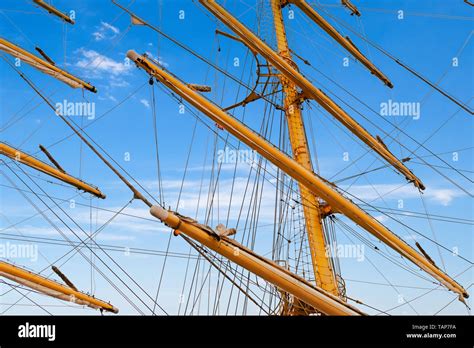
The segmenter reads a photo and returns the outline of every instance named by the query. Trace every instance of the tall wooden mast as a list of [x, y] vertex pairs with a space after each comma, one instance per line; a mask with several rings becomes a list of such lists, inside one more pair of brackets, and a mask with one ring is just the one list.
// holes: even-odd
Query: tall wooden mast
[[[302, 183], [314, 194], [320, 197], [337, 211], [344, 215], [379, 239], [385, 244], [411, 261], [436, 279], [450, 290], [460, 295], [460, 299], [469, 297], [467, 291], [452, 278], [446, 274], [423, 255], [419, 253], [381, 223], [339, 192], [336, 186], [330, 184], [315, 173], [305, 168], [274, 145], [247, 126], [227, 113], [171, 74], [159, 67], [145, 56], [137, 54], [134, 50], [127, 51], [127, 57], [162, 84], [188, 102], [194, 107], [262, 156], [279, 168], [295, 180]], [[130, 187], [137, 197], [140, 193], [121, 177], [124, 182]], [[143, 196], [139, 197], [151, 208], [151, 203], [146, 201]], [[102, 155], [86, 142], [102, 159]], [[120, 175], [116, 169], [109, 165], [116, 174]], [[80, 136], [79, 132], [75, 133]]]
[[[323, 289], [337, 296], [339, 292], [335, 275], [330, 262], [326, 249], [326, 244], [319, 204], [319, 198], [313, 194], [301, 182], [298, 183], [302, 202], [309, 247], [316, 284]], [[284, 109], [287, 121], [290, 140], [294, 159], [306, 169], [313, 171], [312, 163], [302, 117], [301, 106], [301, 97], [297, 87], [293, 82], [283, 75], [278, 75], [282, 86], [284, 97]], [[296, 69], [297, 67], [292, 58], [288, 44], [281, 8], [281, 0], [269, 0], [271, 1], [277, 45], [279, 55]]]
[[218, 4], [215, 0], [199, 0], [200, 3], [224, 24], [240, 37], [247, 47], [263, 56], [268, 62], [283, 75], [299, 87], [306, 98], [313, 99], [327, 111], [331, 115], [368, 146], [375, 152], [383, 158], [409, 181], [421, 190], [425, 189], [423, 183], [406, 167], [404, 163], [393, 155], [384, 143], [372, 135], [321, 90], [315, 87], [312, 82], [305, 77], [243, 24], [223, 7]]

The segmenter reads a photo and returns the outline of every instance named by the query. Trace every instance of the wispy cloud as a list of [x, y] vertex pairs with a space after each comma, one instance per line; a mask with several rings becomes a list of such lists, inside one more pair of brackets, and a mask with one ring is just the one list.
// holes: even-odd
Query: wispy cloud
[[150, 106], [149, 102], [145, 99], [140, 99], [140, 103], [144, 105], [146, 108], [150, 108]]
[[427, 193], [428, 197], [444, 206], [446, 206], [450, 204], [454, 199], [454, 198], [464, 195], [460, 192], [449, 189], [439, 189], [429, 190], [428, 188]]
[[[104, 239], [108, 238], [111, 240], [117, 234], [116, 240], [134, 239], [137, 233], [146, 233], [169, 232], [169, 229], [160, 222], [151, 216], [148, 209], [144, 208], [128, 207], [121, 212], [125, 213], [115, 216], [115, 211], [120, 211], [121, 207], [116, 206], [108, 208], [111, 211], [100, 211], [94, 219], [98, 226], [107, 225], [107, 228], [97, 236]], [[75, 220], [84, 224], [90, 223], [90, 213], [86, 209], [82, 209], [75, 214]], [[99, 236], [108, 235], [108, 237], [101, 237]], [[114, 231], [112, 235], [110, 231]], [[110, 221], [111, 217], [114, 220]]]
[[112, 95], [106, 92], [104, 97], [101, 95], [98, 96], [98, 99], [101, 100], [109, 100], [113, 102], [117, 102], [117, 99]]
[[106, 22], [101, 22], [101, 24], [93, 34], [94, 38], [96, 41], [100, 41], [108, 39], [112, 39], [116, 37], [120, 32], [120, 30], [116, 27]]
[[[251, 193], [255, 188], [256, 183], [248, 184], [248, 177], [244, 176], [238, 176], [234, 179], [220, 179], [218, 190], [213, 184], [205, 183], [201, 183], [200, 179], [187, 179], [183, 182], [181, 179], [171, 180], [163, 180], [162, 184], [166, 197], [166, 202], [174, 209], [179, 198], [178, 211], [184, 215], [195, 217], [196, 211], [196, 207], [200, 207], [198, 215], [198, 220], [202, 222], [206, 221], [204, 214], [206, 210], [206, 198], [203, 198], [203, 192], [207, 192], [216, 190], [216, 196], [211, 200], [216, 213], [223, 220], [215, 221], [212, 227], [216, 226], [218, 222], [225, 222], [225, 217], [229, 214], [230, 227], [234, 224], [241, 212], [252, 212], [251, 208], [255, 203], [251, 198]], [[275, 188], [267, 182], [263, 182], [263, 187], [259, 187], [261, 198], [259, 201], [260, 208], [259, 217], [259, 222], [263, 224], [268, 224], [274, 221]], [[152, 192], [158, 188], [158, 183], [155, 181], [141, 180], [141, 184]], [[290, 206], [294, 204], [292, 200]]]
[[79, 59], [75, 64], [75, 67], [80, 69], [80, 76], [91, 79], [98, 79], [107, 80], [107, 88], [121, 88], [129, 86], [129, 83], [124, 79], [124, 75], [128, 74], [132, 67], [131, 65], [125, 64], [125, 61], [122, 62], [111, 58], [97, 52], [97, 51], [81, 48], [76, 51]]
[[[117, 87], [121, 88], [129, 86], [129, 84], [122, 76], [129, 74], [129, 73], [133, 67], [132, 64], [127, 64], [125, 59], [122, 61], [113, 59], [94, 50], [82, 47], [75, 52], [78, 57], [79, 57], [77, 61], [74, 65], [75, 67], [80, 69], [80, 76], [92, 79], [106, 79], [109, 87], [113, 88]], [[159, 58], [154, 57], [153, 59], [163, 66], [167, 66], [169, 65]], [[142, 102], [147, 108], [149, 106]], [[148, 56], [153, 57], [151, 53]]]
[[375, 219], [382, 223], [388, 220], [388, 217], [384, 215], [377, 215], [373, 217], [375, 218]]
[[[25, 226], [18, 227], [11, 231], [19, 233], [20, 235], [33, 236], [39, 236], [56, 237], [62, 239], [66, 236], [70, 241], [74, 242], [78, 242], [77, 235], [66, 229], [60, 230], [64, 236], [60, 235], [58, 231], [51, 227], [46, 225], [42, 226], [37, 226], [27, 225]], [[131, 241], [136, 239], [136, 237], [132, 235], [125, 234], [113, 233], [109, 231], [103, 231], [94, 238], [98, 240], [109, 241]], [[86, 236], [81, 233], [76, 233], [81, 239], [86, 240]], [[130, 229], [130, 225], [126, 223], [124, 227], [118, 222], [118, 226]], [[142, 231], [138, 228], [134, 228], [133, 232], [134, 231]]]
[[152, 53], [149, 51], [147, 51], [145, 52], [147, 56], [156, 62], [160, 65], [164, 67], [169, 67], [169, 64], [163, 60], [164, 59], [160, 56], [156, 56]]
[[109, 86], [112, 87], [119, 87], [124, 88], [122, 87], [127, 87], [130, 85], [127, 81], [123, 79], [119, 76], [116, 76], [112, 75], [109, 80]]
[[106, 22], [102, 22], [103, 27], [104, 27], [110, 30], [114, 33], [116, 34], [120, 33], [120, 30], [117, 28]]
[[[362, 200], [370, 202], [380, 200], [382, 198], [386, 200], [403, 199], [411, 199], [420, 198], [420, 194], [414, 187], [407, 185], [403, 186], [392, 184], [377, 184], [373, 185], [357, 185], [351, 186], [348, 190], [351, 194]], [[429, 187], [424, 191], [423, 196], [433, 202], [443, 206], [447, 206], [451, 204], [455, 198], [465, 196], [462, 192], [457, 190], [444, 188]]]
[[130, 72], [131, 65], [127, 65], [123, 62], [117, 61], [111, 58], [101, 54], [93, 50], [88, 50], [84, 48], [80, 48], [77, 52], [79, 54], [80, 58], [75, 65], [77, 67], [82, 69], [83, 73], [89, 76], [98, 77], [103, 77], [106, 73], [109, 78], [111, 75], [116, 77], [122, 74]]

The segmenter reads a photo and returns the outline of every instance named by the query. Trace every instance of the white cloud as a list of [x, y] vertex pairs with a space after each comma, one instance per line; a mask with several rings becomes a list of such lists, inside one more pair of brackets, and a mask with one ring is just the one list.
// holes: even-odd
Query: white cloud
[[420, 238], [420, 236], [413, 234], [410, 234], [403, 236], [403, 239], [406, 240], [419, 240]]
[[120, 33], [120, 30], [112, 25], [106, 22], [101, 22], [102, 26], [108, 29], [114, 33], [116, 34]]
[[[214, 213], [224, 220], [218, 221], [224, 223], [228, 212], [230, 219], [230, 224], [233, 224], [240, 214], [243, 214], [242, 219], [245, 214], [251, 214], [250, 206], [254, 206], [255, 202], [251, 198], [251, 193], [255, 188], [255, 183], [248, 184], [248, 177], [244, 176], [238, 176], [234, 179], [225, 179], [223, 178], [219, 180], [219, 187], [213, 200], [213, 205]], [[179, 201], [178, 212], [184, 215], [190, 216], [194, 218], [196, 213], [196, 207], [201, 207], [198, 215], [198, 219], [201, 223], [205, 221], [205, 215], [207, 198], [204, 198], [209, 190], [209, 182], [201, 184], [201, 179], [187, 179], [183, 182], [179, 179], [174, 180], [163, 180], [162, 185], [166, 199], [166, 203], [174, 210], [179, 196]], [[261, 193], [260, 210], [258, 219], [260, 224], [268, 224], [274, 222], [275, 187], [269, 183], [265, 181]], [[158, 183], [154, 181], [140, 180], [141, 184], [146, 188], [152, 192], [158, 188]], [[296, 204], [290, 200], [288, 205], [292, 206]], [[219, 223], [215, 220], [212, 226], [213, 228]], [[215, 189], [214, 183], [211, 190]], [[228, 202], [232, 202], [230, 208]]]
[[117, 100], [114, 96], [109, 94], [110, 93], [106, 93], [106, 97], [100, 96], [98, 96], [98, 99], [101, 100], [109, 100], [113, 102], [117, 102]]
[[147, 51], [145, 52], [147, 56], [156, 62], [160, 65], [164, 67], [169, 67], [169, 64], [163, 60], [161, 56], [156, 56], [152, 53], [149, 51]]
[[444, 206], [448, 206], [453, 200], [455, 198], [462, 195], [462, 194], [457, 191], [456, 191], [449, 189], [435, 189], [437, 190], [432, 190], [428, 191], [428, 197]]
[[107, 241], [129, 241], [137, 239], [133, 236], [123, 235], [111, 234], [105, 231], [103, 232], [101, 232], [97, 237], [98, 240]]
[[141, 99], [140, 102], [141, 103], [147, 108], [150, 108], [150, 106], [149, 102], [145, 99]]
[[[410, 185], [405, 185], [403, 186], [395, 184], [376, 184], [374, 185], [353, 185], [347, 190], [350, 194], [358, 198], [369, 203], [373, 201], [377, 201], [381, 199], [380, 196], [385, 200], [411, 199], [420, 198], [420, 194], [417, 189]], [[455, 198], [465, 196], [462, 192], [457, 190], [451, 189], [431, 187], [427, 187], [422, 196], [435, 203], [445, 206], [450, 205]], [[342, 186], [341, 188], [346, 190], [347, 188]]]
[[[40, 236], [53, 237], [66, 240], [58, 231], [49, 225], [39, 226], [25, 225], [27, 226], [20, 226], [10, 230], [13, 232], [17, 232], [19, 235], [34, 236]], [[95, 239], [106, 241], [127, 241], [134, 240], [137, 238], [135, 236], [115, 233], [111, 233], [105, 230], [99, 233]], [[77, 236], [69, 230], [65, 228], [61, 228], [61, 232], [72, 242], [78, 242]], [[87, 238], [81, 231], [74, 232], [83, 240]], [[119, 222], [116, 226], [124, 227], [130, 230], [131, 225], [125, 224], [125, 226], [121, 226]], [[134, 231], [140, 231], [139, 226], [132, 226]], [[80, 219], [85, 221], [85, 218]]]
[[[147, 208], [128, 207], [122, 211], [125, 215], [122, 214], [115, 216], [115, 212], [120, 211], [121, 207], [117, 206], [115, 207], [107, 207], [108, 211], [98, 211], [97, 216], [94, 216], [94, 222], [99, 226], [107, 224], [106, 228], [98, 234], [98, 239], [109, 240], [126, 240], [135, 239], [135, 235], [138, 233], [146, 233], [169, 232], [169, 228], [165, 226], [159, 221], [154, 219], [150, 214]], [[85, 209], [80, 209], [80, 211], [76, 211], [73, 218], [80, 223], [87, 225], [90, 221], [90, 212]], [[109, 231], [114, 231], [114, 233], [110, 233]], [[112, 217], [113, 221], [109, 221]]]
[[130, 72], [131, 65], [127, 65], [122, 62], [114, 60], [93, 50], [88, 50], [81, 47], [77, 52], [80, 56], [80, 58], [75, 65], [76, 67], [81, 68], [86, 75], [96, 77], [103, 77], [106, 73], [109, 77], [111, 75], [116, 77], [122, 74]]
[[377, 215], [373, 217], [375, 218], [375, 219], [382, 223], [388, 220], [387, 216], [383, 215]]
[[[251, 165], [257, 166], [253, 163], [240, 162], [236, 164], [228, 163], [217, 164], [217, 167], [218, 165], [220, 171], [248, 171], [248, 170]], [[188, 167], [187, 170], [189, 172], [200, 172], [205, 171], [207, 172], [212, 171], [216, 169], [216, 166], [211, 165], [208, 165], [204, 166], [198, 166]], [[177, 168], [176, 170], [180, 171], [184, 171], [186, 169], [184, 168]]]
[[123, 79], [119, 76], [115, 76], [111, 75], [109, 81], [109, 86], [112, 87], [126, 87], [130, 85], [127, 81]]
[[101, 22], [101, 26], [97, 28], [97, 31], [93, 32], [94, 39], [97, 41], [101, 41], [107, 39], [112, 39], [116, 37], [120, 32], [120, 30], [116, 27], [106, 22]]
[[100, 41], [104, 39], [106, 37], [100, 32], [94, 32], [93, 35], [96, 41]]

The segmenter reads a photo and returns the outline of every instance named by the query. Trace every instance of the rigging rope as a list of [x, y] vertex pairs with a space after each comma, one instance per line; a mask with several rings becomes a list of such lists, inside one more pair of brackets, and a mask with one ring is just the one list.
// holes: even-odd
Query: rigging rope
[[339, 19], [331, 14], [318, 4], [315, 5], [327, 15], [335, 21], [340, 24], [345, 28], [350, 31], [389, 58], [416, 77], [440, 93], [466, 111], [473, 116], [474, 111], [466, 104], [451, 95], [442, 89], [431, 82], [426, 78], [412, 68], [407, 65], [384, 49], [379, 45], [365, 37], [352, 28], [344, 21]]

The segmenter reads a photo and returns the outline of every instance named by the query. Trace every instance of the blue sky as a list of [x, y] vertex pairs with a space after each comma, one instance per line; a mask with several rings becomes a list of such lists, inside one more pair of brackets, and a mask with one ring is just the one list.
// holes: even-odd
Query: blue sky
[[[213, 91], [205, 96], [224, 107], [243, 99], [246, 94], [238, 85], [148, 28], [130, 25], [130, 18], [109, 1], [54, 1], [54, 5], [65, 11], [75, 10], [76, 25], [65, 24], [27, 1], [2, 1], [0, 17], [1, 36], [30, 51], [39, 46], [61, 67], [96, 86], [98, 94], [76, 90], [25, 65], [20, 68], [55, 102], [95, 102], [96, 119], [74, 118], [111, 156], [157, 198], [158, 190], [151, 93], [146, 74], [125, 60], [128, 49], [149, 53], [186, 82], [211, 85]], [[469, 180], [449, 168], [436, 169], [472, 193], [473, 147], [472, 117], [336, 22], [330, 21], [347, 36], [392, 80], [396, 88], [388, 89], [357, 62], [349, 59], [349, 67], [343, 64], [348, 54], [294, 7], [295, 19], [288, 19], [288, 8], [285, 13], [289, 43], [294, 52], [310, 61], [315, 70], [295, 59], [304, 75], [333, 98], [370, 132], [382, 136], [393, 153], [402, 159], [418, 147], [412, 138], [425, 145], [432, 153], [421, 147], [414, 153], [433, 165], [458, 168]], [[447, 4], [443, 1], [353, 1], [362, 11], [361, 20], [353, 17], [335, 1], [328, 1], [321, 5], [328, 13], [370, 39], [466, 104], [472, 105], [473, 78], [472, 9], [461, 1]], [[94, 199], [71, 188], [45, 182], [42, 174], [36, 181], [83, 228], [73, 227], [79, 235], [96, 229], [131, 199], [131, 193], [75, 136], [55, 144], [71, 133], [6, 63], [2, 60], [0, 88], [2, 140], [29, 153], [37, 153], [39, 144], [45, 145], [69, 173], [97, 186], [108, 196], [105, 201]], [[175, 208], [180, 198], [178, 211], [203, 221], [213, 164], [212, 152], [224, 149], [226, 135], [202, 115], [197, 123], [192, 107], [186, 106], [184, 114], [179, 113], [179, 104], [165, 93], [163, 87], [154, 85], [160, 160], [165, 204]], [[462, 218], [471, 222], [464, 224], [397, 216], [402, 222], [472, 261], [472, 198], [431, 168], [414, 159], [408, 165], [427, 187], [422, 199], [417, 190], [388, 167], [355, 180], [342, 181], [339, 186], [367, 203], [380, 207]], [[134, 1], [131, 10], [251, 86], [255, 80], [255, 64], [249, 52], [239, 43], [215, 35], [215, 29], [227, 30], [195, 1], [143, 1]], [[434, 314], [455, 298], [453, 294], [436, 289], [409, 304], [400, 303], [400, 296], [409, 301], [436, 287], [431, 282], [413, 275], [365, 247], [365, 261], [359, 262], [353, 258], [341, 258], [342, 275], [346, 280], [348, 295], [383, 311], [400, 305], [391, 314]], [[370, 153], [346, 169], [347, 165], [366, 153], [366, 147], [352, 136], [314, 102], [304, 105], [304, 116], [313, 156], [321, 176], [331, 180], [338, 180], [384, 164]], [[249, 235], [243, 231], [251, 201], [244, 193], [249, 175], [254, 178], [255, 170], [246, 163], [237, 166], [234, 196], [229, 209], [234, 165], [224, 163], [209, 223], [212, 227], [223, 221], [229, 211], [228, 225], [242, 228], [235, 238], [244, 242]], [[62, 239], [61, 235], [40, 215], [31, 218], [36, 212], [20, 193], [8, 187], [12, 184], [2, 175], [0, 219], [3, 233]], [[166, 249], [170, 232], [159, 223], [123, 215], [115, 218], [97, 237], [97, 242], [128, 248]], [[417, 240], [446, 271], [466, 287], [472, 284], [472, 270], [466, 262], [378, 212], [371, 212], [412, 246]], [[126, 314], [137, 313], [79, 254], [61, 267], [79, 288], [111, 301]], [[162, 268], [163, 257], [110, 251], [110, 255], [148, 292], [154, 297]], [[275, 181], [268, 175], [262, 190], [262, 203], [255, 243], [255, 250], [268, 256], [272, 246]], [[186, 258], [168, 258], [158, 301], [169, 313], [176, 313], [186, 267]], [[252, 1], [226, 1], [226, 8], [273, 46], [271, 11], [264, 8], [261, 26], [256, 24], [256, 10]], [[264, 121], [271, 125], [266, 136], [275, 144], [279, 141], [280, 114], [276, 113], [271, 120], [261, 101], [234, 110], [234, 115], [258, 132]], [[69, 246], [37, 244], [41, 256], [35, 261], [17, 258], [9, 260], [38, 272], [70, 250]], [[382, 104], [390, 101], [420, 104], [420, 118], [377, 115]], [[23, 298], [19, 304], [5, 313], [45, 313]], [[149, 218], [147, 211], [140, 202], [134, 202], [122, 212]], [[50, 308], [56, 313], [95, 314], [90, 310], [70, 306]], [[456, 301], [442, 310], [441, 314], [467, 314], [465, 306]], [[170, 252], [189, 253], [189, 247], [180, 239], [171, 238]], [[339, 244], [361, 243], [339, 227], [337, 234]], [[10, 292], [1, 299], [0, 311], [20, 298], [18, 293]], [[3, 164], [2, 170], [20, 189], [29, 189]], [[31, 296], [41, 303], [58, 306], [62, 303], [37, 295]], [[48, 217], [65, 233], [69, 233], [54, 214], [47, 212]], [[191, 152], [181, 197], [179, 193], [190, 148]], [[211, 273], [211, 289], [216, 287], [217, 273]], [[37, 197], [27, 194], [40, 208], [45, 209]], [[358, 228], [362, 235], [379, 244], [372, 236]], [[17, 172], [32, 187], [36, 187], [23, 173]], [[1, 243], [27, 243], [4, 238]], [[404, 129], [402, 134], [393, 128], [393, 123]], [[384, 137], [384, 132], [392, 134], [396, 141]], [[73, 196], [77, 204], [72, 209], [69, 201]], [[393, 251], [385, 251], [405, 264]], [[236, 146], [238, 141], [230, 136], [229, 143]], [[235, 57], [240, 60], [240, 67], [233, 66]], [[206, 179], [200, 196], [201, 177]], [[325, 78], [318, 70], [331, 78], [337, 85]], [[113, 279], [99, 261], [94, 261]], [[206, 314], [205, 299], [200, 312]], [[245, 213], [238, 220], [241, 205]], [[276, 170], [268, 164], [270, 175]], [[439, 154], [445, 163], [431, 154]], [[216, 143], [215, 131], [221, 136]]]

